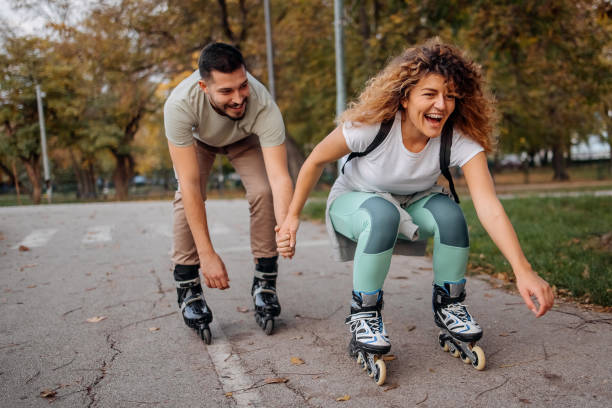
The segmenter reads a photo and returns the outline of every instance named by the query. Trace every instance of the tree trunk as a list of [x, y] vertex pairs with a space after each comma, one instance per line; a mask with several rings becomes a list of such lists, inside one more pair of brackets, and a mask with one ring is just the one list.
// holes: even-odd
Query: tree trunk
[[15, 176], [10, 168], [5, 165], [4, 163], [0, 163], [0, 170], [2, 170], [2, 172], [8, 176], [10, 185], [16, 185], [15, 180]]
[[32, 186], [31, 198], [34, 204], [40, 204], [41, 200], [42, 192], [42, 179], [40, 165], [39, 160], [39, 156], [34, 156], [29, 159], [22, 159]]
[[127, 154], [121, 154], [114, 152], [113, 153], [116, 159], [116, 167], [113, 175], [113, 179], [115, 186], [115, 199], [122, 201], [127, 199], [129, 195], [129, 183], [134, 173], [134, 161], [131, 155]]
[[554, 173], [553, 180], [562, 181], [569, 180], [569, 176], [567, 172], [566, 166], [566, 162], [564, 156], [564, 149], [560, 143], [553, 146], [553, 156], [552, 161]]
[[297, 144], [288, 134], [286, 140], [287, 155], [288, 167], [289, 173], [295, 185], [299, 171], [301, 167], [305, 160], [304, 156]]

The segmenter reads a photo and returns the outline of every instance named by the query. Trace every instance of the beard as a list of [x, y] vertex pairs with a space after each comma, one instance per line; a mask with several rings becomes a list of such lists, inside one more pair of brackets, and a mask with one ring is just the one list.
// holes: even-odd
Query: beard
[[[217, 104], [213, 98], [209, 96], [208, 98], [212, 108], [220, 115], [227, 117], [231, 120], [236, 121], [241, 120], [245, 116], [247, 107], [248, 97], [245, 98], [241, 104], [229, 104], [221, 105]], [[238, 116], [234, 115], [229, 112], [231, 112], [230, 108], [236, 108], [241, 106], [245, 106], [243, 112]]]

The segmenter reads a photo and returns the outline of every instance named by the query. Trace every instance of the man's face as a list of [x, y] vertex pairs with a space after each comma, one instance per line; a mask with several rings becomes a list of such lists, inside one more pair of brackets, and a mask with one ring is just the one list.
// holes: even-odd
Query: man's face
[[246, 112], [247, 103], [250, 92], [248, 81], [245, 68], [242, 67], [230, 73], [224, 73], [219, 71], [213, 70], [209, 79], [205, 81], [203, 79], [199, 81], [200, 88], [208, 95], [210, 103], [217, 113], [228, 117], [234, 120], [238, 120], [243, 118]]

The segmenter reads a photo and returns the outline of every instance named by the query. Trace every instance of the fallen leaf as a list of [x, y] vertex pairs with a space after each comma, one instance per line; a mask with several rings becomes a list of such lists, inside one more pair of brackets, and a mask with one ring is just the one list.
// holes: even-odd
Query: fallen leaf
[[52, 398], [56, 396], [57, 394], [57, 392], [53, 390], [49, 389], [46, 389], [40, 392], [40, 397], [45, 398]]
[[246, 313], [250, 310], [247, 308], [242, 306], [238, 306], [236, 310], [241, 313]]
[[303, 274], [303, 272], [299, 271], [295, 272], [294, 271], [293, 275], [298, 276], [302, 276]]
[[392, 354], [387, 354], [389, 355], [383, 355], [382, 358], [383, 361], [392, 361], [396, 359], [396, 356]]
[[527, 399], [523, 398], [521, 398], [518, 400], [522, 403], [527, 404], [531, 404], [531, 401]]
[[397, 277], [392, 277], [392, 279], [401, 280], [409, 279], [408, 277], [402, 276], [395, 276]]
[[589, 266], [585, 264], [585, 265], [584, 269], [582, 273], [582, 277], [585, 279], [589, 279], [590, 275], [590, 273]]
[[107, 316], [96, 316], [94, 317], [93, 317], [86, 319], [86, 321], [92, 323], [96, 323], [101, 321], [107, 319]]
[[30, 248], [24, 245], [20, 245], [18, 248], [18, 250], [22, 252], [29, 251], [30, 249]]
[[285, 383], [289, 381], [287, 378], [277, 377], [275, 378], [267, 378], [263, 381], [267, 384], [281, 383]]
[[158, 327], [150, 327], [148, 330], [151, 332], [159, 331], [161, 329]]
[[510, 336], [510, 334], [505, 332], [501, 333], [498, 335], [501, 337], [506, 337]]
[[415, 330], [416, 326], [412, 325], [407, 327], [407, 331], [410, 331], [408, 332]]
[[346, 401], [350, 400], [351, 397], [348, 395], [344, 395], [344, 396], [336, 398], [336, 401]]
[[429, 372], [434, 373], [435, 373], [435, 370], [433, 368], [429, 368]]
[[399, 387], [399, 385], [395, 383], [393, 384], [391, 384], [384, 388], [386, 389], [382, 390], [385, 392]]
[[289, 340], [296, 340], [303, 339], [303, 336], [295, 336], [297, 337], [293, 337]]
[[484, 297], [491, 298], [493, 297], [493, 295], [489, 293], [484, 293]]
[[225, 395], [225, 397], [232, 397], [233, 393], [231, 392], [226, 392]]
[[37, 286], [38, 285], [35, 284], [27, 286], [27, 288], [36, 288]]
[[304, 364], [304, 362], [301, 358], [297, 357], [291, 357], [291, 363], [295, 365], [300, 365]]

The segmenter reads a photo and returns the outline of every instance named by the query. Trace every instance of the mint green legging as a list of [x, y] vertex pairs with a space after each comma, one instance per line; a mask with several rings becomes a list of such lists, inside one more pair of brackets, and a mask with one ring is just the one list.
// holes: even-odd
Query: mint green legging
[[[394, 247], [397, 239], [406, 239], [402, 235], [398, 235], [400, 216], [398, 208], [381, 197], [371, 193], [357, 192], [348, 192], [335, 199], [330, 207], [330, 216], [333, 227], [339, 233], [357, 243], [353, 271], [353, 290], [360, 292], [371, 292], [381, 289], [388, 272]], [[434, 284], [443, 286], [445, 282], [458, 282], [464, 278], [469, 252], [469, 242], [468, 231], [464, 216], [459, 206], [447, 196], [442, 194], [432, 194], [412, 204], [405, 209], [419, 228], [419, 240], [425, 240], [433, 236], [434, 247], [433, 256]]]

